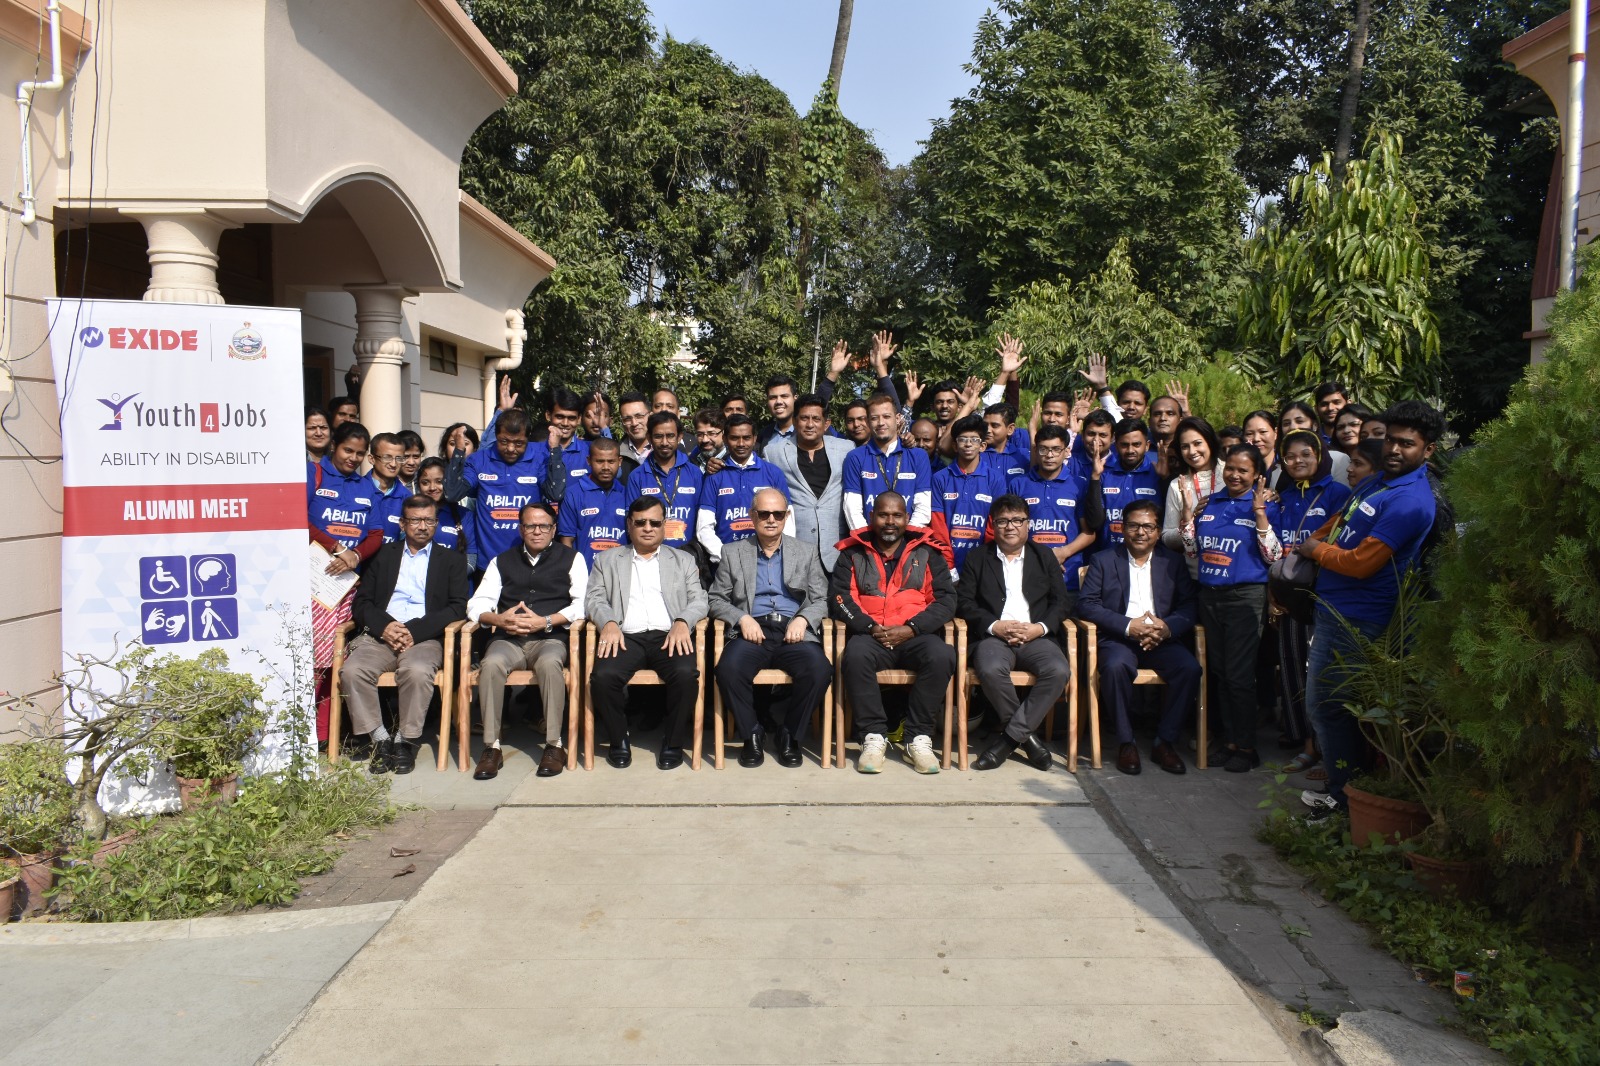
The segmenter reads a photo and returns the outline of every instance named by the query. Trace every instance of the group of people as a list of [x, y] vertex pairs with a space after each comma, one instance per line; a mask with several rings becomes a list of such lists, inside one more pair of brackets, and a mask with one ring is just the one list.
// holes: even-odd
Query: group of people
[[[819, 637], [827, 615], [846, 627], [840, 669], [855, 711], [862, 773], [881, 770], [892, 734], [918, 772], [938, 771], [930, 737], [957, 656], [941, 631], [956, 616], [967, 620], [971, 660], [1002, 728], [974, 765], [992, 770], [1018, 752], [1042, 770], [1052, 761], [1038, 727], [1070, 678], [1060, 632], [1070, 616], [1096, 626], [1102, 695], [1114, 721], [1120, 771], [1141, 772], [1130, 716], [1137, 670], [1157, 671], [1168, 689], [1149, 756], [1163, 771], [1185, 772], [1178, 737], [1193, 714], [1202, 674], [1186, 635], [1203, 624], [1224, 769], [1241, 773], [1261, 764], [1255, 741], [1261, 710], [1277, 707], [1282, 745], [1298, 749], [1293, 768], [1326, 770], [1328, 803], [1343, 803], [1343, 784], [1364, 762], [1360, 737], [1337, 692], [1354, 637], [1379, 633], [1435, 528], [1437, 485], [1427, 470], [1444, 421], [1426, 404], [1402, 401], [1380, 415], [1356, 406], [1339, 384], [1219, 429], [1194, 412], [1177, 381], [1157, 397], [1139, 380], [1110, 388], [1104, 359], [1091, 359], [1079, 392], [1047, 391], [1018, 426], [1022, 342], [1002, 337], [998, 379], [924, 383], [906, 373], [903, 399], [888, 371], [894, 340], [880, 332], [869, 355], [878, 390], [838, 407], [842, 432], [832, 426], [833, 385], [854, 359], [841, 341], [815, 393], [780, 375], [767, 381], [763, 422], [741, 394], [685, 419], [672, 389], [608, 397], [554, 387], [541, 435], [504, 384], [498, 413], [480, 436], [464, 423], [447, 428], [433, 458], [415, 433], [369, 435], [352, 400], [307, 413], [309, 536], [330, 552], [329, 571], [364, 570], [348, 602], [314, 612], [319, 667], [330, 661], [333, 632], [348, 618], [358, 628], [345, 666], [356, 752], [371, 746], [375, 766], [403, 772], [412, 766], [446, 624], [469, 617], [489, 633], [478, 684], [485, 747], [474, 776], [498, 774], [504, 679], [513, 670], [534, 670], [543, 696], [545, 739], [539, 774], [561, 772], [568, 628], [586, 619], [597, 628], [591, 691], [611, 765], [631, 763], [626, 681], [640, 667], [666, 680], [660, 767], [680, 765], [700, 679], [691, 634], [702, 617], [722, 619], [731, 637], [713, 671], [745, 741], [740, 763], [759, 766], [769, 746], [783, 765], [798, 765], [807, 721], [833, 677]], [[1314, 615], [1291, 609], [1268, 591], [1274, 564], [1292, 554], [1316, 564]], [[893, 731], [875, 673], [890, 667], [914, 671], [900, 729]], [[356, 694], [389, 669], [400, 674], [399, 734], [384, 729], [375, 694]], [[762, 718], [752, 680], [765, 667], [786, 671], [795, 681]], [[1026, 694], [1011, 685], [1012, 670], [1037, 676]]]

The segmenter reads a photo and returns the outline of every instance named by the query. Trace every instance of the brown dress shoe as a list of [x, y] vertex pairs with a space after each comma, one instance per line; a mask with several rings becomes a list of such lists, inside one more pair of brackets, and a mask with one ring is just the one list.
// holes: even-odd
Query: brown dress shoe
[[499, 747], [486, 747], [482, 753], [477, 763], [473, 776], [475, 780], [489, 780], [495, 778], [503, 766], [503, 756]]
[[563, 747], [549, 743], [544, 749], [536, 773], [536, 777], [552, 777], [561, 773], [565, 768], [567, 760], [567, 753]]
[[1116, 762], [1117, 769], [1125, 774], [1136, 775], [1141, 774], [1142, 766], [1137, 746], [1132, 742], [1121, 744]]
[[1164, 771], [1174, 774], [1186, 774], [1186, 765], [1174, 746], [1167, 742], [1158, 739], [1154, 744], [1151, 753], [1152, 760]]

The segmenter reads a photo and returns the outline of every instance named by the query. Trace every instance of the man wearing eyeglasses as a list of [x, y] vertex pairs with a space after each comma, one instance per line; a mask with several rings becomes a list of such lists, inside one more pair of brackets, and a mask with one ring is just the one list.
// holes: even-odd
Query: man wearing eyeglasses
[[[434, 679], [443, 662], [442, 637], [446, 626], [465, 617], [469, 584], [466, 556], [459, 552], [434, 549], [432, 539], [437, 523], [436, 503], [428, 497], [413, 494], [405, 499], [400, 514], [404, 540], [385, 545], [374, 555], [352, 601], [352, 619], [358, 633], [348, 646], [340, 679], [349, 703], [353, 738], [344, 751], [353, 761], [371, 757], [371, 772], [405, 774], [414, 770], [417, 747], [434, 689]], [[378, 701], [377, 680], [385, 672], [395, 672], [399, 698], [398, 736], [392, 736], [383, 724]]]
[[404, 456], [404, 446], [398, 435], [393, 433], [378, 433], [371, 440], [371, 478], [376, 494], [369, 520], [369, 528], [382, 529], [384, 543], [400, 542], [403, 535], [401, 525], [402, 505], [410, 493], [399, 477]]
[[933, 506], [936, 524], [939, 517], [943, 519], [958, 572], [973, 549], [982, 543], [986, 535], [993, 502], [1006, 492], [1005, 476], [986, 448], [986, 434], [983, 420], [973, 414], [955, 421], [951, 430], [956, 448], [955, 460], [933, 474]]
[[736, 415], [726, 419], [723, 436], [726, 447], [726, 459], [722, 467], [705, 478], [696, 520], [696, 537], [714, 565], [719, 562], [727, 546], [751, 537], [755, 528], [752, 510], [755, 496], [764, 490], [775, 489], [787, 500], [785, 474], [755, 454], [756, 430], [753, 421], [746, 416]]
[[1178, 733], [1196, 703], [1202, 671], [1193, 654], [1178, 640], [1194, 628], [1197, 611], [1197, 587], [1182, 557], [1160, 546], [1160, 510], [1153, 501], [1139, 498], [1122, 511], [1123, 542], [1090, 558], [1077, 607], [1078, 616], [1098, 627], [1098, 656], [1102, 699], [1112, 710], [1119, 747], [1116, 767], [1125, 774], [1139, 774], [1142, 768], [1128, 713], [1135, 676], [1141, 668], [1156, 671], [1168, 688], [1151, 756], [1162, 770], [1179, 775], [1187, 770], [1177, 750]]
[[[1003, 733], [979, 756], [974, 768], [985, 771], [1001, 766], [1019, 746], [1036, 770], [1049, 770], [1052, 759], [1047, 746], [1036, 733], [1053, 703], [1062, 695], [1071, 673], [1059, 636], [1068, 608], [1066, 590], [1055, 555], [1045, 546], [1029, 540], [1029, 507], [1021, 496], [1002, 493], [992, 506], [995, 544], [969, 553], [958, 586], [958, 614], [967, 621], [971, 659], [984, 693], [1004, 724]], [[1025, 698], [1020, 698], [1010, 676], [1013, 669], [1036, 674], [1037, 682]]]
[[731, 638], [715, 667], [718, 683], [746, 742], [739, 764], [755, 768], [764, 762], [763, 733], [754, 705], [754, 676], [762, 669], [779, 669], [794, 678], [787, 697], [774, 705], [771, 712], [779, 727], [775, 754], [781, 766], [796, 767], [802, 764], [801, 745], [809, 719], [831, 683], [832, 669], [820, 645], [820, 629], [827, 610], [827, 578], [815, 553], [784, 532], [789, 519], [788, 501], [780, 490], [768, 487], [757, 492], [752, 502], [754, 537], [727, 544], [709, 595], [710, 614], [732, 628]]
[[[1043, 425], [1034, 439], [1031, 464], [1024, 473], [1010, 480], [1008, 491], [1023, 498], [1030, 514], [1030, 535], [1033, 542], [1048, 548], [1061, 565], [1067, 596], [1067, 610], [1069, 614], [1077, 599], [1083, 554], [1095, 541], [1095, 531], [1104, 518], [1101, 496], [1086, 478], [1072, 471], [1067, 465], [1069, 442], [1067, 430], [1057, 425]], [[1104, 456], [1093, 456], [1088, 461], [1096, 473], [1104, 467]]]
[[665, 731], [656, 766], [666, 771], [682, 765], [684, 745], [692, 740], [692, 715], [699, 683], [692, 632], [696, 624], [707, 615], [707, 598], [694, 556], [664, 543], [668, 518], [661, 496], [639, 496], [629, 505], [627, 519], [630, 544], [604, 551], [596, 557], [586, 593], [585, 610], [598, 632], [590, 681], [597, 726], [609, 742], [607, 762], [618, 769], [631, 765], [631, 746], [625, 710], [628, 680], [640, 669], [651, 669], [665, 681], [666, 702]]
[[482, 658], [478, 686], [484, 746], [473, 775], [476, 780], [492, 780], [503, 766], [500, 738], [505, 682], [511, 671], [532, 670], [542, 699], [545, 742], [536, 776], [549, 778], [563, 771], [566, 759], [562, 730], [566, 699], [563, 670], [567, 664], [569, 627], [583, 619], [588, 566], [579, 550], [555, 541], [556, 520], [548, 504], [525, 504], [519, 512], [520, 543], [491, 560], [467, 609], [467, 616], [493, 632]]

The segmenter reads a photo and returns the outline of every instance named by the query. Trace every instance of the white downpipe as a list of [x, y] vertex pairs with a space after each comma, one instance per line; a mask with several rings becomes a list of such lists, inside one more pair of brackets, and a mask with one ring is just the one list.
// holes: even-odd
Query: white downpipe
[[1585, 133], [1584, 105], [1588, 27], [1588, 0], [1572, 0], [1569, 19], [1569, 87], [1566, 126], [1561, 222], [1560, 286], [1569, 290], [1575, 287], [1577, 267], [1576, 258], [1578, 235], [1579, 203]]
[[509, 372], [519, 367], [523, 361], [524, 345], [528, 335], [524, 325], [524, 315], [520, 309], [510, 309], [505, 312], [507, 354], [503, 356], [485, 356], [483, 370], [483, 426], [488, 424], [498, 406], [496, 375], [499, 370]]
[[30, 119], [33, 96], [36, 91], [57, 91], [64, 87], [64, 74], [61, 60], [59, 0], [47, 0], [52, 76], [48, 81], [24, 81], [18, 84], [17, 97], [20, 118], [22, 181], [21, 199], [23, 206], [21, 220], [24, 225], [32, 225], [36, 220], [35, 197], [31, 161]]

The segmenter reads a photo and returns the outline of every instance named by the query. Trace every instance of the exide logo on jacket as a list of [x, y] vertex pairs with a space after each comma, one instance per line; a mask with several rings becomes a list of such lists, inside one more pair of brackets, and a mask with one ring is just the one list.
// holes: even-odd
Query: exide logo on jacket
[[79, 341], [87, 347], [97, 347], [108, 341], [111, 349], [163, 351], [198, 351], [198, 330], [179, 331], [153, 328], [147, 329], [120, 327], [111, 327], [104, 330], [90, 325], [79, 332]]

